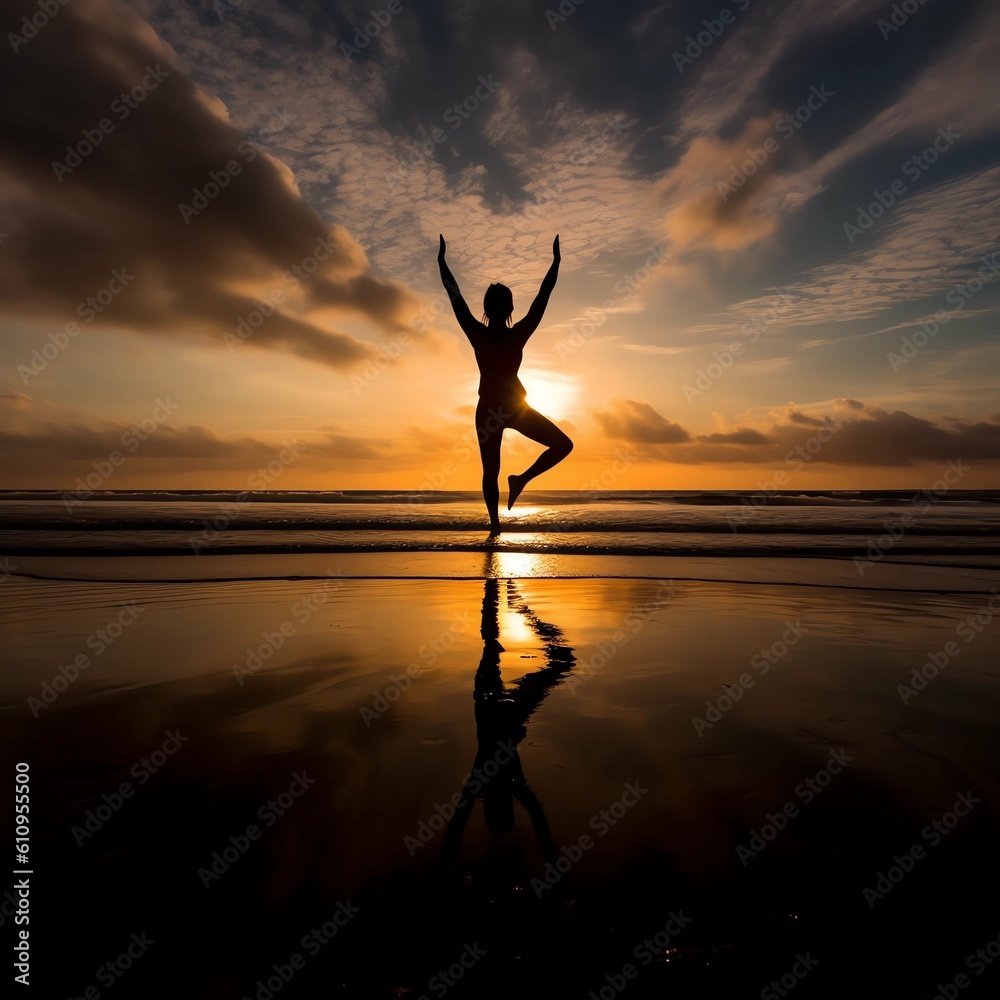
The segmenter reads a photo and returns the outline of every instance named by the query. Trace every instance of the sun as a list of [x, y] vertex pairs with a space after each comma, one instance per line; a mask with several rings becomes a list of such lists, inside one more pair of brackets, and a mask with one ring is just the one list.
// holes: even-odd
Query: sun
[[554, 420], [567, 419], [574, 410], [578, 392], [578, 384], [574, 378], [562, 374], [541, 369], [526, 368], [519, 373], [519, 377], [526, 390], [528, 403], [535, 409]]

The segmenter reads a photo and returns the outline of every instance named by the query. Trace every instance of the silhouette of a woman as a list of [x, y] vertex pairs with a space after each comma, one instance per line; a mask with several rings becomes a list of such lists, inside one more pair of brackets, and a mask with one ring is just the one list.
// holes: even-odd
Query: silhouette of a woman
[[527, 314], [512, 326], [513, 297], [509, 287], [498, 283], [491, 284], [485, 293], [483, 323], [474, 319], [445, 260], [446, 244], [441, 235], [438, 258], [442, 280], [460, 326], [472, 345], [480, 372], [479, 399], [475, 419], [483, 469], [482, 489], [490, 520], [491, 535], [502, 531], [498, 511], [502, 431], [512, 428], [548, 448], [522, 475], [509, 475], [508, 509], [512, 508], [519, 495], [530, 481], [565, 458], [574, 447], [568, 436], [551, 421], [528, 405], [525, 390], [517, 376], [525, 344], [538, 327], [557, 279], [560, 259], [558, 234], [553, 242], [553, 261]]

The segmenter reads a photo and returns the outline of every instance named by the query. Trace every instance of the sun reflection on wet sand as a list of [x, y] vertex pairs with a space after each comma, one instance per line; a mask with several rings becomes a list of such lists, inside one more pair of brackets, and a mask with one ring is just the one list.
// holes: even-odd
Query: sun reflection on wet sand
[[[556, 561], [554, 557], [544, 554], [519, 551], [504, 551], [500, 542], [497, 548], [488, 553], [484, 575], [491, 578], [539, 578], [553, 575], [553, 571]], [[520, 536], [520, 539], [540, 543], [544, 540], [545, 536], [537, 533]]]

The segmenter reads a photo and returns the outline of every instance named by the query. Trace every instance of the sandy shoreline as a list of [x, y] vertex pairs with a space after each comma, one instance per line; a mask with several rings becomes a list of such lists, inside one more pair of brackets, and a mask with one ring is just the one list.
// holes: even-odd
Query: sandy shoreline
[[770, 583], [855, 589], [892, 589], [938, 593], [988, 593], [1000, 585], [1000, 558], [984, 555], [888, 556], [875, 563], [859, 565], [853, 558], [825, 558], [758, 556], [739, 557], [628, 555], [576, 555], [496, 550], [492, 552], [356, 552], [247, 555], [214, 554], [210, 556], [147, 554], [107, 556], [46, 556], [12, 553], [6, 562], [15, 579], [102, 581], [171, 581], [319, 579], [335, 576], [362, 579], [424, 578], [430, 579], [537, 578], [622, 578], [720, 581], [751, 584]]

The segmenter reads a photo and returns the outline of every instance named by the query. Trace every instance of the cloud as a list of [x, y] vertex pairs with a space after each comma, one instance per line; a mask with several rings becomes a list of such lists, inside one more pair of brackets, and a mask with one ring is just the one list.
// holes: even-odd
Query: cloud
[[[784, 329], [868, 320], [895, 308], [912, 307], [913, 321], [888, 329], [911, 327], [928, 315], [927, 306], [914, 304], [938, 295], [929, 312], [941, 309], [962, 316], [946, 293], [984, 269], [978, 278], [993, 283], [997, 274], [983, 259], [994, 260], [1000, 203], [995, 195], [1000, 181], [1000, 168], [996, 167], [910, 193], [895, 207], [884, 225], [856, 238], [855, 249], [836, 260], [812, 268], [785, 289], [743, 300], [687, 329], [725, 339], [763, 333], [770, 337]], [[808, 342], [811, 347], [830, 343], [827, 337]], [[853, 216], [843, 222], [857, 222]]]
[[697, 348], [690, 346], [668, 346], [648, 344], [621, 344], [622, 349], [644, 354], [665, 355], [673, 355], [687, 353]]
[[93, 488], [111, 489], [146, 485], [156, 477], [198, 474], [204, 472], [231, 474], [229, 480], [238, 486], [243, 481], [235, 476], [278, 467], [281, 471], [264, 480], [266, 486], [289, 466], [298, 474], [307, 466], [314, 474], [335, 462], [366, 461], [384, 465], [392, 447], [389, 441], [352, 435], [332, 426], [321, 432], [303, 432], [265, 439], [254, 435], [222, 435], [204, 426], [179, 424], [178, 418], [184, 411], [169, 398], [157, 400], [139, 421], [89, 420], [80, 414], [21, 393], [0, 396], [0, 413], [4, 418], [0, 439], [0, 459], [6, 472], [5, 488], [68, 488], [80, 476]]
[[[505, 281], [525, 308], [546, 269], [553, 234], [563, 234], [564, 276], [605, 254], [647, 254], [654, 237], [648, 203], [654, 184], [629, 167], [634, 147], [643, 137], [638, 117], [623, 110], [632, 91], [619, 80], [620, 105], [597, 85], [578, 49], [587, 39], [567, 29], [552, 33], [540, 8], [529, 0], [463, 7], [458, 3], [423, 9], [408, 5], [363, 53], [347, 62], [338, 47], [369, 9], [328, 4], [317, 10], [284, 11], [296, 28], [275, 27], [271, 7], [242, 10], [218, 25], [169, 0], [144, 0], [157, 27], [237, 109], [256, 106], [277, 92], [296, 122], [275, 141], [313, 204], [335, 216], [367, 248], [376, 265], [416, 288], [438, 291], [433, 265], [439, 231], [448, 238], [453, 269], [471, 304], [491, 281]], [[442, 114], [471, 94], [481, 74], [500, 84], [468, 117], [444, 119]], [[604, 95], [595, 107], [580, 90], [585, 85]], [[609, 58], [607, 41], [602, 39], [594, 58]], [[471, 26], [478, 44], [465, 40]]]
[[739, 427], [729, 431], [693, 436], [679, 425], [669, 422], [649, 404], [632, 400], [613, 401], [607, 409], [593, 412], [606, 437], [628, 442], [642, 449], [643, 458], [675, 463], [762, 464], [788, 463], [797, 459], [816, 465], [867, 467], [906, 467], [927, 463], [1000, 461], [1000, 414], [976, 421], [954, 416], [937, 423], [900, 410], [890, 411], [852, 399], [837, 400], [826, 414], [807, 413], [793, 406], [777, 409], [760, 428]]
[[761, 445], [769, 443], [768, 439], [757, 430], [743, 427], [726, 433], [717, 432], [707, 435], [698, 436], [696, 441], [712, 444]]
[[[836, 146], [817, 162], [810, 172], [819, 176], [826, 176], [877, 147], [902, 135], [911, 135], [915, 143], [928, 134], [932, 139], [938, 126], [954, 127], [966, 141], [995, 131], [1000, 125], [1000, 107], [996, 101], [983, 99], [984, 88], [995, 87], [1000, 80], [1000, 67], [997, 62], [995, 40], [1000, 30], [1000, 9], [988, 4], [981, 7], [981, 17], [972, 18], [966, 27], [941, 54], [939, 58], [906, 87], [894, 102], [880, 111], [861, 128]], [[921, 142], [914, 152], [918, 152], [927, 143]]]
[[[726, 181], [750, 149], [758, 149], [765, 138], [774, 138], [775, 115], [760, 117], [761, 107], [782, 102], [767, 94], [776, 87], [783, 60], [796, 45], [813, 44], [819, 31], [841, 32], [863, 17], [856, 31], [873, 28], [876, 15], [886, 13], [883, 0], [846, 0], [821, 4], [804, 0], [787, 4], [784, 10], [761, 6], [747, 12], [720, 41], [701, 73], [695, 74], [679, 115], [680, 138], [689, 145], [660, 184], [660, 193], [669, 199], [666, 223], [678, 249], [740, 250], [774, 234], [784, 214], [800, 208], [828, 187], [837, 171], [880, 148], [899, 144], [903, 136], [909, 136], [916, 155], [937, 137], [938, 127], [954, 128], [967, 144], [1000, 128], [1000, 109], [995, 101], [983, 100], [984, 87], [995, 86], [1000, 79], [993, 40], [1000, 29], [1000, 10], [963, 4], [954, 19], [960, 29], [888, 104], [806, 166], [801, 161], [810, 157], [800, 140], [793, 146], [781, 139], [777, 150], [725, 199], [719, 197], [715, 186]], [[840, 83], [830, 96], [835, 105], [852, 98]], [[809, 125], [814, 148], [827, 142], [822, 130]], [[784, 97], [791, 105], [801, 103], [791, 92]], [[841, 118], [847, 114], [842, 105], [832, 116]], [[878, 91], [867, 96], [877, 102]], [[867, 103], [858, 107], [863, 116]]]
[[[339, 369], [351, 368], [377, 353], [375, 346], [332, 327], [330, 317], [358, 316], [387, 334], [405, 328], [418, 300], [402, 286], [373, 275], [360, 244], [342, 227], [325, 221], [303, 198], [288, 167], [268, 152], [267, 144], [290, 124], [287, 116], [273, 113], [248, 135], [231, 125], [221, 102], [197, 88], [174, 53], [134, 11], [115, 0], [73, 0], [0, 66], [0, 110], [6, 125], [0, 153], [1, 207], [8, 236], [0, 279], [0, 302], [8, 316], [61, 324], [79, 318], [78, 306], [107, 287], [114, 268], [135, 277], [127, 288], [101, 311], [98, 322], [168, 337], [195, 337], [218, 344], [267, 299], [271, 311], [246, 342], [255, 347], [286, 351]], [[36, 10], [31, 0], [15, 0], [12, 22]]]
[[774, 140], [774, 116], [752, 119], [739, 134], [726, 141], [715, 134], [695, 137], [677, 164], [659, 184], [658, 192], [663, 204], [668, 206], [665, 224], [672, 246], [679, 250], [711, 249], [718, 250], [737, 250], [759, 241], [775, 231], [780, 220], [780, 213], [767, 205], [767, 197], [776, 191], [775, 156], [763, 150], [763, 163], [751, 162], [752, 172], [740, 173], [740, 164], [747, 159], [749, 149], [761, 151], [765, 140]]
[[721, 45], [704, 67], [694, 73], [694, 82], [686, 95], [679, 114], [680, 131], [684, 135], [715, 133], [728, 124], [759, 97], [759, 92], [784, 55], [812, 37], [839, 30], [851, 22], [885, 7], [883, 0], [794, 0], [770, 6], [755, 4], [737, 15], [739, 19], [720, 39]]
[[607, 436], [643, 444], [667, 444], [689, 441], [689, 434], [679, 425], [668, 421], [647, 403], [631, 400], [623, 400], [614, 404], [606, 411], [594, 411], [595, 417]]

